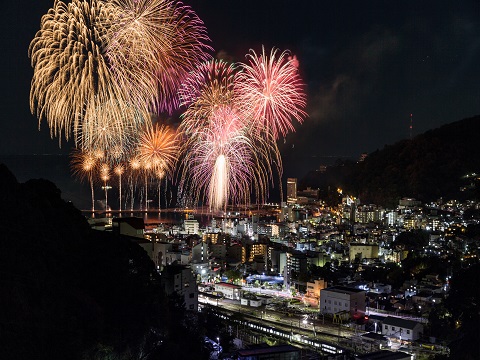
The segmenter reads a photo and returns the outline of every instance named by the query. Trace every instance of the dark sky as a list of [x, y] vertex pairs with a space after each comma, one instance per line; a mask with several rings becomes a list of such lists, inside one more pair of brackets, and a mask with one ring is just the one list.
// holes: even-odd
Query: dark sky
[[[301, 177], [306, 171], [339, 156], [356, 158], [363, 152], [370, 152], [409, 136], [409, 114], [413, 114], [413, 135], [418, 134], [441, 125], [475, 115], [480, 113], [480, 4], [479, 0], [443, 1], [405, 0], [401, 1], [315, 0], [188, 0], [184, 3], [190, 5], [205, 23], [216, 54], [242, 62], [250, 48], [259, 52], [263, 43], [268, 50], [273, 46], [283, 50], [290, 49], [300, 61], [300, 70], [307, 87], [309, 116], [294, 134], [289, 134], [281, 146], [286, 168], [285, 175]], [[53, 0], [15, 0], [2, 4], [0, 37], [2, 53], [0, 57], [2, 76], [0, 155], [67, 152], [66, 147], [59, 149], [57, 139], [50, 139], [48, 126], [44, 122], [39, 133], [36, 118], [29, 113], [29, 90], [32, 71], [27, 54], [29, 44], [40, 25], [40, 17], [53, 5]]]

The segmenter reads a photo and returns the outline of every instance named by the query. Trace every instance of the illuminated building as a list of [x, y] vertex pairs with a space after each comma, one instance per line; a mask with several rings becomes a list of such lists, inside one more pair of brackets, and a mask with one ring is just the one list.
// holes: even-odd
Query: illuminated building
[[287, 181], [287, 205], [293, 205], [297, 203], [297, 178], [288, 178]]
[[382, 335], [391, 337], [395, 337], [401, 340], [415, 341], [421, 337], [423, 333], [423, 326], [421, 323], [411, 320], [388, 316], [383, 320], [382, 331]]
[[350, 262], [358, 258], [360, 262], [364, 259], [378, 259], [379, 253], [379, 245], [375, 244], [350, 243], [349, 250], [349, 256]]
[[366, 309], [365, 300], [366, 292], [362, 290], [340, 286], [335, 286], [320, 290], [320, 311], [324, 314], [335, 314], [341, 312], [348, 312], [351, 316], [360, 314], [363, 315]]
[[307, 297], [315, 298], [319, 299], [320, 297], [320, 292], [321, 290], [326, 288], [327, 286], [327, 282], [323, 279], [317, 279], [319, 280], [314, 280], [314, 282], [307, 282], [307, 294], [306, 292]]
[[198, 234], [199, 229], [199, 225], [198, 221], [192, 218], [190, 218], [185, 220], [184, 221], [184, 229], [187, 234]]
[[253, 261], [255, 257], [265, 257], [266, 253], [267, 255], [267, 250], [268, 246], [267, 244], [259, 243], [254, 243], [250, 245], [250, 248], [249, 261]]
[[228, 247], [227, 252], [227, 257], [233, 260], [236, 260], [241, 262], [242, 264], [246, 262], [246, 248], [243, 246], [239, 244], [233, 244], [232, 246]]

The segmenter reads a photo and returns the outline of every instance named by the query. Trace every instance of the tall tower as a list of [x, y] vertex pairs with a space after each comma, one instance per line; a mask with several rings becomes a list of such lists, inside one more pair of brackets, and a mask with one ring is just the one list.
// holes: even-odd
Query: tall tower
[[410, 133], [410, 140], [412, 140], [412, 136], [413, 124], [413, 115], [411, 112], [410, 117], [410, 125], [409, 129]]
[[289, 205], [293, 205], [297, 203], [297, 178], [288, 178], [287, 181], [287, 204]]

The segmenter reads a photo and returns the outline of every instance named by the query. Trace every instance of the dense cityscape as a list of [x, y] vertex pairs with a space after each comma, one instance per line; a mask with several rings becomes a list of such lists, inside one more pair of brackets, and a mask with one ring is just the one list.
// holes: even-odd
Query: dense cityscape
[[[435, 203], [423, 204], [412, 198], [401, 199], [395, 209], [387, 209], [371, 204], [366, 205], [338, 189], [339, 205], [330, 207], [320, 200], [316, 189], [297, 190], [297, 178], [288, 178], [286, 203], [250, 207], [214, 215], [207, 210], [183, 211], [185, 218], [182, 222], [161, 224], [138, 217], [99, 217], [89, 220], [96, 229], [111, 229], [134, 237], [149, 255], [165, 282], [165, 288], [180, 295], [187, 310], [211, 311], [224, 320], [228, 330], [204, 340], [215, 356], [228, 358], [234, 354], [240, 358], [262, 354], [317, 352], [319, 357], [371, 359], [374, 352], [386, 359], [432, 358], [436, 355], [449, 356], [453, 333], [444, 330], [453, 322], [459, 326], [465, 314], [453, 313], [445, 303], [448, 298], [453, 274], [478, 264], [478, 203], [439, 200]], [[268, 350], [264, 347], [248, 348], [247, 344], [266, 342], [276, 344]], [[295, 346], [285, 349], [286, 342]]]

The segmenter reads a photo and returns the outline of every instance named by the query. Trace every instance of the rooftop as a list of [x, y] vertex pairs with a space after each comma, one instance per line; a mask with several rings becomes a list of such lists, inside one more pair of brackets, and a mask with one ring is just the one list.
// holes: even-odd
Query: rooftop
[[340, 293], [345, 293], [350, 294], [355, 293], [366, 292], [363, 290], [342, 286], [332, 286], [334, 287], [329, 287], [325, 289], [320, 290], [323, 291], [328, 291]]
[[376, 352], [359, 355], [356, 356], [355, 359], [362, 360], [401, 360], [406, 359], [410, 360], [412, 357], [411, 355], [403, 352], [395, 352], [387, 350], [381, 350]]
[[266, 354], [274, 354], [290, 352], [299, 352], [299, 349], [293, 346], [289, 345], [279, 345], [279, 346], [257, 347], [249, 349], [243, 349], [238, 351], [238, 353], [239, 357], [243, 357], [248, 356]]
[[408, 329], [412, 329], [419, 323], [415, 321], [405, 319], [396, 317], [388, 316], [388, 317], [384, 319], [383, 323], [386, 325], [398, 326], [399, 327]]

